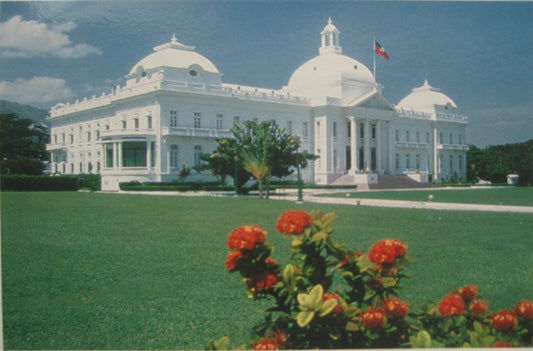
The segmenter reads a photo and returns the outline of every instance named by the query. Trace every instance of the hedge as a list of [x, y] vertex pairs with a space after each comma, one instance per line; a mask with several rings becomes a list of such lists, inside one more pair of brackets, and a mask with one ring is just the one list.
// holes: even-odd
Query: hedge
[[94, 191], [100, 190], [101, 179], [100, 175], [92, 174], [83, 174], [81, 175], [71, 175], [51, 176], [43, 175], [39, 176], [21, 175], [0, 175], [1, 191], [76, 191], [82, 189], [86, 189]]

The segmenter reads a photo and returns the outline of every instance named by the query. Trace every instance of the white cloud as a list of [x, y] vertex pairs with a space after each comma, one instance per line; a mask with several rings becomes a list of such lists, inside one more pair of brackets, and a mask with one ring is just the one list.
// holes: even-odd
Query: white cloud
[[22, 79], [18, 79], [13, 82], [5, 81], [0, 81], [0, 99], [26, 104], [40, 105], [70, 98], [74, 95], [71, 89], [66, 85], [66, 81], [62, 79], [50, 77], [34, 77], [28, 80]]
[[49, 25], [45, 23], [34, 21], [24, 21], [21, 16], [14, 16], [6, 22], [0, 22], [0, 57], [19, 57], [24, 58], [45, 55], [57, 56], [63, 58], [76, 58], [83, 57], [90, 54], [102, 54], [101, 50], [87, 44], [73, 44], [66, 33], [70, 32], [78, 26], [74, 23], [70, 22], [54, 25]]

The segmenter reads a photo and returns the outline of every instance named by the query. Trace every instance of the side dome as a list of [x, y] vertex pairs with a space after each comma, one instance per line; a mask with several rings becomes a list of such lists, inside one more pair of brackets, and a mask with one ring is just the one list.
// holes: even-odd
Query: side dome
[[319, 49], [319, 55], [307, 61], [294, 71], [289, 80], [286, 90], [291, 94], [312, 98], [318, 98], [331, 97], [339, 99], [344, 103], [348, 103], [372, 91], [376, 88], [375, 80], [373, 75], [367, 67], [358, 61], [342, 54], [342, 49], [340, 45], [340, 32], [333, 24], [330, 17], [327, 24], [321, 33], [321, 46]]
[[210, 60], [194, 51], [195, 47], [182, 44], [178, 42], [176, 37], [174, 35], [170, 42], [156, 47], [154, 47], [154, 52], [137, 62], [130, 71], [129, 75], [133, 75], [141, 69], [146, 71], [161, 67], [166, 67], [182, 69], [188, 69], [192, 67], [197, 69], [200, 68], [205, 72], [220, 74], [217, 68]]
[[400, 101], [397, 106], [398, 109], [426, 112], [434, 112], [436, 107], [442, 107], [446, 109], [451, 108], [457, 109], [457, 106], [453, 100], [438, 89], [430, 86], [427, 80], [425, 80], [423, 86], [412, 89], [412, 92]]

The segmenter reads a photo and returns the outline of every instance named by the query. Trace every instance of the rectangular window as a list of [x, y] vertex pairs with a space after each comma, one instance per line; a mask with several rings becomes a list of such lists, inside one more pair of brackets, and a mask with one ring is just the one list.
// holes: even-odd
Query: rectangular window
[[351, 136], [351, 123], [349, 120], [347, 123], [347, 137], [350, 138]]
[[406, 131], [406, 141], [409, 142], [410, 142], [410, 132], [408, 131]]
[[307, 138], [308, 136], [308, 122], [303, 122], [302, 125], [302, 134], [304, 138]]
[[170, 127], [177, 127], [178, 123], [178, 111], [176, 110], [170, 110]]
[[419, 143], [420, 143], [420, 133], [418, 130], [416, 133], [416, 142]]
[[418, 154], [416, 154], [416, 169], [419, 170], [420, 168], [420, 155]]
[[429, 132], [426, 132], [426, 143], [430, 144], [429, 143], [430, 132], [429, 134]]
[[62, 133], [62, 141], [64, 144], [65, 140], [65, 133]]
[[195, 145], [194, 148], [194, 161], [195, 165], [199, 165], [201, 162], [200, 156], [202, 152], [202, 146], [200, 145]]
[[147, 129], [152, 129], [152, 116], [147, 116]]
[[462, 145], [462, 136], [460, 133], [458, 136], [459, 140], [459, 144]]
[[74, 142], [74, 138], [73, 134], [70, 134], [69, 136], [70, 140], [70, 144], [73, 144]]
[[453, 171], [454, 167], [453, 169], [453, 155], [450, 155], [449, 160], [449, 167], [450, 171]]
[[453, 144], [453, 136], [451, 132], [449, 135], [449, 144]]
[[122, 128], [125, 129], [127, 128], [127, 122], [128, 121], [124, 120], [122, 122]]
[[371, 127], [371, 135], [372, 133], [371, 137], [372, 139], [376, 139], [376, 126], [374, 123]]
[[337, 135], [337, 123], [335, 122], [333, 122], [333, 129], [332, 134], [333, 132], [333, 137], [336, 137]]
[[407, 154], [406, 157], [406, 169], [409, 169], [410, 167], [410, 154]]
[[100, 130], [97, 130], [96, 133], [96, 140], [99, 140], [100, 138]]
[[171, 145], [170, 148], [170, 167], [173, 168], [177, 168], [179, 159], [178, 160], [179, 153], [178, 155], [179, 148], [178, 150], [178, 145]]
[[318, 120], [316, 123], [316, 137], [320, 137], [320, 123]]
[[360, 138], [363, 139], [364, 137], [364, 124], [361, 123], [360, 126]]
[[216, 115], [216, 129], [218, 130], [222, 130], [223, 128], [223, 114], [220, 113]]
[[122, 163], [123, 167], [146, 167], [146, 142], [123, 142], [122, 145]]
[[194, 128], [196, 129], [201, 128], [201, 116], [200, 112], [194, 112]]
[[399, 142], [399, 131], [397, 128], [395, 131], [395, 141], [398, 142]]
[[87, 142], [90, 142], [91, 140], [91, 132], [87, 132]]
[[459, 155], [459, 160], [458, 158], [459, 162], [458, 160], [459, 164], [458, 165], [460, 171], [462, 171], [463, 167], [463, 156], [461, 155]]
[[400, 157], [398, 153], [396, 153], [395, 156], [395, 165], [396, 169], [399, 169], [400, 167]]
[[134, 127], [135, 129], [139, 129], [139, 118], [135, 118], [134, 121]]
[[443, 142], [443, 134], [441, 131], [439, 134], [439, 143], [442, 144]]

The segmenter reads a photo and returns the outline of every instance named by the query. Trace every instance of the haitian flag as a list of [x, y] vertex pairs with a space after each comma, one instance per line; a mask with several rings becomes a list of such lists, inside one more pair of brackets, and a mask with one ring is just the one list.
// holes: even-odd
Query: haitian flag
[[384, 48], [375, 40], [374, 40], [375, 42], [374, 49], [377, 54], [389, 60], [390, 58], [388, 54]]

